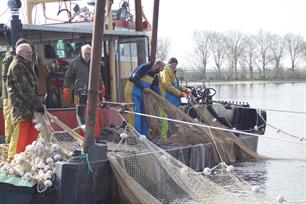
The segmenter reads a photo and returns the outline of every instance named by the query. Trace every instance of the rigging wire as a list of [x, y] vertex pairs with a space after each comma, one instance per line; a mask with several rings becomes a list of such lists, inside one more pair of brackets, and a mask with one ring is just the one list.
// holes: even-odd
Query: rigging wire
[[4, 12], [0, 14], [0, 18], [1, 17], [10, 9], [8, 7]]
[[[295, 114], [302, 114], [306, 115], [306, 112], [302, 111], [297, 111], [287, 110], [275, 109], [265, 108], [249, 107], [237, 106], [234, 104], [230, 104], [232, 103], [228, 104], [231, 105], [228, 107], [233, 107], [231, 106], [243, 109], [255, 109], [267, 111], [276, 112], [290, 113]], [[213, 101], [218, 103], [215, 103], [220, 106], [223, 106], [223, 104], [218, 104], [222, 102], [219, 101]]]
[[223, 128], [212, 126], [208, 126], [210, 125], [196, 123], [183, 121], [174, 119], [166, 118], [158, 116], [146, 114], [135, 112], [126, 110], [123, 112], [128, 113], [142, 116], [149, 117], [164, 120], [175, 122], [187, 125], [191, 125], [203, 127], [205, 128], [209, 128], [217, 130], [221, 130], [227, 132], [238, 133], [253, 136], [259, 137], [263, 137], [277, 140], [284, 141], [291, 143], [299, 144], [304, 143], [306, 144], [306, 143], [302, 141], [305, 139], [298, 141], [287, 139], [283, 139], [269, 136], [261, 135], [253, 133], [246, 132], [237, 130]]

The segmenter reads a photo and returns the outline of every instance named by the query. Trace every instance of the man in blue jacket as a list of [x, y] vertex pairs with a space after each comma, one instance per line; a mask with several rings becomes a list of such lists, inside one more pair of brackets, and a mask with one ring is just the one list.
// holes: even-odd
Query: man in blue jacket
[[[145, 63], [136, 68], [132, 73], [126, 85], [125, 90], [125, 101], [128, 103], [134, 103], [135, 107], [134, 111], [138, 113], [144, 113], [143, 100], [143, 94], [147, 89], [151, 89], [158, 93], [159, 93], [159, 82], [158, 78], [157, 73], [163, 69], [164, 65], [163, 61], [157, 60], [159, 61], [153, 62]], [[128, 122], [135, 127], [135, 128], [140, 134], [148, 136], [148, 124], [146, 119], [144, 116], [129, 114], [128, 117]]]

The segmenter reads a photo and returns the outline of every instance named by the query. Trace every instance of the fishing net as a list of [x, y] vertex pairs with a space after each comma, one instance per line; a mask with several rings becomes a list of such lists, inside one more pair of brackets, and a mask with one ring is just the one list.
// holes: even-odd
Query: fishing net
[[[16, 176], [21, 177], [27, 181], [37, 183], [37, 191], [41, 193], [53, 185], [53, 181], [55, 170], [55, 163], [58, 161], [65, 161], [70, 158], [72, 151], [82, 147], [82, 138], [74, 131], [60, 121], [50, 113], [47, 112], [43, 115], [39, 114], [35, 114], [35, 120], [34, 118], [35, 127], [39, 132], [38, 139], [26, 147], [24, 152], [15, 155], [13, 161], [2, 163], [1, 166], [0, 173], [9, 176]], [[64, 130], [60, 132], [53, 130], [54, 126], [60, 127]]]
[[7, 159], [8, 148], [8, 144], [0, 144], [0, 163], [5, 162]]
[[[159, 118], [149, 117], [147, 119], [151, 130], [150, 139], [154, 142], [159, 143], [160, 140], [165, 141], [165, 143], [169, 145], [180, 146], [203, 143], [213, 143], [213, 159], [214, 163], [218, 163], [219, 161], [230, 162], [236, 161], [236, 152], [238, 148], [254, 159], [263, 159], [264, 157], [259, 155], [247, 145], [240, 141], [240, 140], [237, 136], [230, 132], [226, 132], [221, 130], [207, 128], [204, 126], [194, 124], [201, 124], [194, 120], [181, 110], [169, 103], [163, 98], [151, 90], [144, 98], [144, 106], [146, 114], [157, 116], [161, 115], [171, 120], [167, 122]], [[207, 111], [205, 107], [201, 107], [201, 111], [198, 111], [202, 121], [207, 125], [211, 125], [212, 124], [217, 127], [224, 127]], [[167, 138], [163, 140], [161, 137], [164, 126], [168, 126], [169, 132], [168, 130]]]
[[249, 184], [238, 178], [232, 171], [232, 167], [223, 162], [213, 168], [206, 168], [201, 172], [197, 172], [192, 169], [169, 154], [163, 149], [153, 143], [143, 136], [140, 136], [136, 131], [131, 128], [131, 130], [126, 130], [120, 135], [123, 140], [134, 138], [134, 144], [130, 144], [121, 142], [121, 145], [115, 147], [108, 155], [116, 179], [120, 188], [120, 195], [123, 197], [124, 203], [142, 203], [146, 204], [159, 203], [270, 203], [271, 201], [262, 195], [256, 193], [256, 189], [252, 188]]

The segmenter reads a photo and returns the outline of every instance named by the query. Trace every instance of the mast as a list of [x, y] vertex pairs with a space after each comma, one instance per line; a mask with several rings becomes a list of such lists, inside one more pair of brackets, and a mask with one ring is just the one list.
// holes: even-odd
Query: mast
[[153, 26], [152, 31], [151, 48], [150, 59], [151, 61], [155, 61], [156, 59], [156, 55], [157, 41], [157, 37], [158, 23], [159, 7], [159, 0], [154, 0], [154, 4], [153, 17]]
[[88, 102], [86, 116], [87, 114], [86, 121], [85, 138], [83, 151], [87, 153], [89, 147], [95, 144], [94, 136], [95, 134], [95, 125], [96, 123], [95, 118], [97, 106], [98, 87], [100, 80], [100, 64], [102, 49], [103, 35], [104, 31], [105, 1], [107, 0], [96, 0], [94, 23], [92, 41], [93, 48], [92, 51], [90, 67], [89, 76], [88, 98]]
[[10, 10], [11, 14], [11, 18], [10, 25], [11, 29], [10, 38], [10, 44], [12, 48], [13, 52], [15, 52], [15, 45], [18, 39], [20, 38], [21, 22], [19, 18], [19, 10], [21, 7], [21, 1], [19, 0], [9, 0], [7, 4]]
[[[135, 11], [136, 17], [135, 21], [136, 27], [135, 26], [136, 31], [143, 31], [142, 18], [143, 15], [142, 12], [141, 0], [135, 0]], [[138, 65], [145, 63], [146, 59], [146, 53], [142, 52], [139, 52], [139, 50], [145, 50], [145, 45], [143, 41], [138, 41], [137, 44], [137, 51], [138, 49], [137, 55]]]

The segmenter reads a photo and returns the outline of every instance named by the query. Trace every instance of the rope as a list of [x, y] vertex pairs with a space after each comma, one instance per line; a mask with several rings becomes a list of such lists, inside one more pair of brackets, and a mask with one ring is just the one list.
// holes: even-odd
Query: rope
[[88, 153], [83, 153], [81, 156], [81, 158], [85, 160], [87, 164], [88, 170], [89, 173], [93, 173], [93, 168], [90, 162], [88, 157]]
[[177, 120], [175, 119], [166, 118], [158, 116], [146, 114], [129, 111], [125, 110], [126, 113], [136, 114], [137, 115], [159, 119], [170, 121], [187, 125], [193, 125], [202, 127], [207, 128], [215, 129], [216, 130], [220, 130], [228, 132], [237, 133], [253, 136], [260, 137], [264, 137], [277, 140], [285, 141], [293, 143], [297, 143], [299, 144], [302, 142], [300, 141], [295, 141], [283, 139], [263, 135], [259, 135], [259, 134], [245, 132], [237, 130], [228, 129], [212, 126], [207, 125], [203, 124], [189, 122]]
[[211, 138], [217, 151], [219, 157], [222, 163], [224, 162], [223, 158], [222, 157], [219, 149], [217, 145], [213, 135], [210, 128], [208, 128]]

